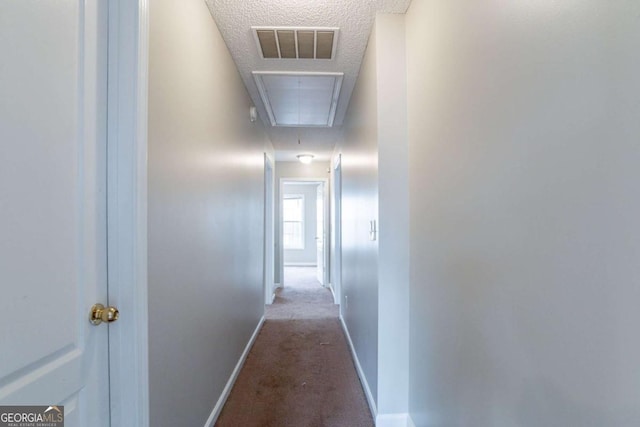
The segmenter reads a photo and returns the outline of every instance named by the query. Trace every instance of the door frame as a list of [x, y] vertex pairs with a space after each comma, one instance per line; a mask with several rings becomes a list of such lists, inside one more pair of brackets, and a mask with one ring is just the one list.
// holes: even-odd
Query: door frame
[[330, 214], [329, 181], [327, 178], [317, 178], [311, 177], [305, 178], [289, 177], [281, 177], [279, 181], [279, 198], [278, 202], [279, 210], [277, 219], [279, 226], [279, 234], [278, 238], [279, 248], [279, 263], [278, 267], [280, 275], [280, 286], [284, 287], [284, 248], [283, 246], [284, 232], [282, 224], [283, 220], [283, 191], [285, 183], [306, 182], [317, 182], [323, 185], [324, 213], [324, 222], [323, 227], [326, 238], [324, 243], [323, 256], [325, 267], [323, 274], [324, 279], [323, 287], [329, 287], [329, 270], [330, 266], [329, 259], [329, 245], [331, 227], [329, 215]]
[[334, 303], [341, 305], [341, 291], [342, 279], [341, 275], [342, 269], [342, 183], [341, 154], [337, 154], [332, 165], [332, 178], [331, 192], [332, 196], [331, 200], [332, 204], [331, 229], [331, 248], [333, 249], [331, 253], [331, 274], [330, 279], [331, 289], [334, 295]]
[[109, 0], [108, 53], [107, 188], [108, 303], [119, 308], [121, 315], [119, 321], [109, 326], [110, 399], [111, 426], [149, 426], [147, 276], [147, 171], [148, 63], [148, 0]]
[[274, 167], [274, 163], [267, 153], [264, 153], [264, 174], [265, 184], [264, 229], [264, 282], [265, 304], [268, 305], [273, 303], [275, 296], [275, 262], [274, 258], [275, 254], [275, 235], [274, 230], [275, 224], [274, 201], [275, 194], [274, 189], [275, 174]]

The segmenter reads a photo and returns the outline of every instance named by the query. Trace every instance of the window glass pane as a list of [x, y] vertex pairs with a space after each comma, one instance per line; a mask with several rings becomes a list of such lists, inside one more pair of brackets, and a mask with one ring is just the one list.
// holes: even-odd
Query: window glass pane
[[283, 200], [283, 245], [285, 249], [304, 249], [304, 218], [304, 196], [300, 195], [287, 195]]
[[285, 198], [283, 201], [283, 215], [284, 221], [302, 221], [303, 207], [303, 197], [299, 196], [294, 198]]
[[301, 222], [285, 222], [283, 228], [284, 248], [303, 248], [302, 224]]

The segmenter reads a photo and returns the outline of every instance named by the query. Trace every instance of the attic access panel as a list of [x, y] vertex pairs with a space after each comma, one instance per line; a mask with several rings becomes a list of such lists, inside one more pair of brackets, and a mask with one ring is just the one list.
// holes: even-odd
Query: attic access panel
[[253, 26], [252, 31], [257, 45], [257, 49], [262, 59], [295, 59], [330, 60], [334, 59], [336, 50], [339, 27], [263, 27]]
[[253, 75], [272, 126], [285, 127], [332, 127], [335, 117], [338, 100], [344, 74], [340, 73], [308, 72], [266, 72], [254, 71]]

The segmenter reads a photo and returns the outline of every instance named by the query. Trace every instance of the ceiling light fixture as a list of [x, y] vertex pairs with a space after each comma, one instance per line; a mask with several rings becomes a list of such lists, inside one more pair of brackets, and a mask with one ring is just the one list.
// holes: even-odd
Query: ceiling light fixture
[[313, 155], [309, 154], [299, 154], [301, 155], [297, 155], [297, 157], [300, 162], [304, 164], [310, 164], [312, 161], [314, 157]]

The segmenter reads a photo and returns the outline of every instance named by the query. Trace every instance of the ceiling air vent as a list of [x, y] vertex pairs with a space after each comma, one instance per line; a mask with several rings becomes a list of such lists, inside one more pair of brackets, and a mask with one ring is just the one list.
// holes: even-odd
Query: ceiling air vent
[[256, 41], [259, 53], [263, 59], [334, 59], [339, 28], [335, 27], [251, 27]]

